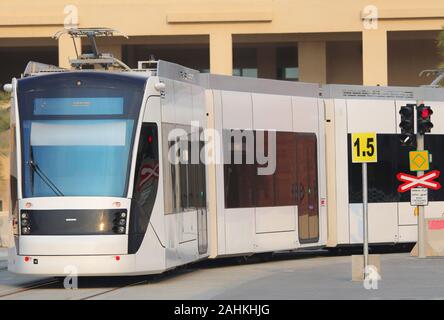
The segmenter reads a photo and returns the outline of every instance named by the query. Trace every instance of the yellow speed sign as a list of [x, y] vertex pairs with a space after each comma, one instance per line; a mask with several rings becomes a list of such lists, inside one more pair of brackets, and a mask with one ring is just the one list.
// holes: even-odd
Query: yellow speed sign
[[352, 147], [352, 163], [373, 163], [377, 162], [377, 137], [375, 132], [369, 132], [365, 133], [352, 133], [351, 141]]

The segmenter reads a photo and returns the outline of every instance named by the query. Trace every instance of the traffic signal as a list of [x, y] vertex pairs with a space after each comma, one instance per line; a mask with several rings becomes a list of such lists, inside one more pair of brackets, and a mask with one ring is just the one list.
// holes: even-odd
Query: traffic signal
[[417, 107], [417, 127], [418, 133], [422, 134], [429, 133], [433, 127], [433, 123], [431, 121], [431, 116], [433, 113], [432, 108], [431, 110], [430, 106], [426, 106], [422, 104]]
[[414, 114], [415, 104], [408, 104], [401, 107], [399, 113], [401, 116], [401, 121], [399, 125], [401, 129], [401, 138], [400, 140], [403, 146], [412, 146], [415, 140], [414, 127]]

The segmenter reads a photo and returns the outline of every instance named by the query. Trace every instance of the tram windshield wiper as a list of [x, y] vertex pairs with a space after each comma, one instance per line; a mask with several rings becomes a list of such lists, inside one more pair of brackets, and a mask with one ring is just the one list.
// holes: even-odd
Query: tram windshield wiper
[[[64, 196], [64, 195], [60, 190], [47, 176], [40, 168], [36, 162], [34, 162], [33, 157], [32, 147], [31, 146], [30, 159], [27, 163], [31, 169], [33, 173], [35, 173], [39, 176], [44, 183], [58, 196]], [[32, 174], [31, 178], [32, 180], [32, 187], [34, 184], [34, 175]]]

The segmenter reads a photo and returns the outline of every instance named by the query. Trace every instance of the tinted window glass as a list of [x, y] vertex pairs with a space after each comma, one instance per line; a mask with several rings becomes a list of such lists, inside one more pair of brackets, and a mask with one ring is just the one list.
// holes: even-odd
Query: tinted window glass
[[[393, 134], [377, 134], [378, 150], [378, 163], [368, 163], [368, 198], [369, 202], [410, 202], [410, 192], [400, 193], [396, 191], [401, 182], [396, 179], [396, 173], [402, 172], [416, 175], [416, 172], [410, 172], [409, 165], [409, 152], [415, 148], [401, 146], [399, 135]], [[353, 164], [351, 161], [351, 155], [350, 134], [348, 134], [348, 155], [349, 177], [349, 203], [362, 203], [362, 170], [360, 164]], [[444, 148], [442, 147], [444, 142], [444, 135], [425, 135], [425, 149], [429, 151], [432, 156], [432, 162], [430, 165], [430, 170], [444, 168]], [[441, 189], [434, 191], [429, 189], [429, 201], [444, 201], [444, 191]]]
[[[165, 214], [173, 213], [200, 208], [206, 207], [206, 185], [205, 164], [199, 156], [205, 145], [202, 141], [197, 141], [191, 137], [190, 130], [190, 126], [175, 125], [165, 123], [163, 126], [163, 153], [162, 158], [163, 162], [164, 182], [164, 192]], [[183, 135], [168, 138], [169, 134], [178, 128]], [[197, 154], [197, 158], [193, 158], [193, 153]], [[199, 128], [201, 133], [203, 128]]]
[[[254, 179], [256, 172], [256, 168], [254, 163], [248, 164], [247, 161], [247, 149], [246, 138], [242, 138], [242, 143], [236, 142], [234, 138], [229, 141], [224, 140], [224, 144], [228, 142], [231, 146], [230, 163], [224, 165], [224, 177], [225, 199], [225, 208], [235, 208], [254, 207]], [[240, 164], [235, 164], [236, 157], [237, 158], [242, 160]], [[247, 134], [248, 134], [248, 130], [242, 130]]]
[[[297, 205], [305, 192], [309, 192], [316, 197], [312, 199], [317, 205], [317, 161], [316, 148], [317, 144], [315, 134], [287, 132], [276, 132], [276, 148], [275, 155], [268, 149], [271, 135], [264, 134], [264, 152], [266, 157], [274, 156], [276, 159], [276, 169], [272, 175], [257, 175], [258, 167], [267, 167], [268, 163], [260, 166], [256, 160], [254, 164], [247, 164], [246, 139], [242, 140], [242, 144], [236, 145], [235, 140], [227, 141], [224, 133], [224, 144], [231, 143], [230, 163], [225, 163], [224, 168], [225, 208], [232, 208], [283, 206]], [[305, 145], [300, 145], [298, 150], [297, 146], [303, 142], [297, 137], [312, 137], [315, 149], [314, 158], [308, 158]], [[307, 186], [307, 179], [298, 181], [298, 175], [308, 175], [308, 170], [310, 170], [314, 182], [312, 186]], [[242, 155], [242, 164], [235, 163], [236, 155]], [[259, 132], [254, 132], [254, 146], [259, 139], [258, 136]], [[297, 168], [302, 162], [306, 165], [299, 172]]]

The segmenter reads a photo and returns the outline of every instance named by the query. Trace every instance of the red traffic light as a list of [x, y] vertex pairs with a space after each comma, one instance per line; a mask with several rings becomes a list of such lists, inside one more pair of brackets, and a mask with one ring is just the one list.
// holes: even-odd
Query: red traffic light
[[429, 108], [425, 107], [425, 108], [421, 110], [421, 117], [422, 119], [426, 119], [430, 117], [433, 113], [433, 111]]

